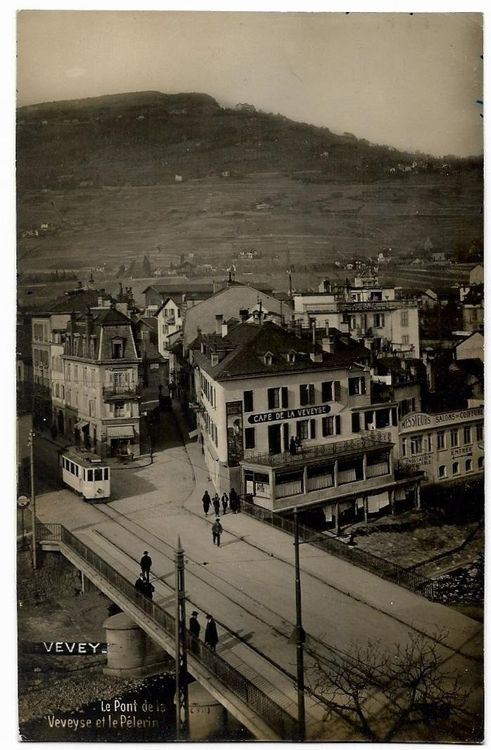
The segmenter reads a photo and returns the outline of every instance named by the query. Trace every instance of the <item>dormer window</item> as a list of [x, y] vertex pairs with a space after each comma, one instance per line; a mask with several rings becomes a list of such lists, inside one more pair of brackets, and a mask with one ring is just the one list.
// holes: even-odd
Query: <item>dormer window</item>
[[112, 359], [120, 359], [124, 357], [124, 341], [122, 338], [112, 339]]
[[219, 361], [219, 358], [217, 353], [212, 353], [211, 356], [211, 365], [214, 366], [218, 365]]
[[270, 352], [266, 352], [263, 357], [264, 363], [267, 366], [271, 366], [273, 362], [273, 354]]
[[293, 364], [295, 362], [296, 356], [296, 352], [293, 350], [291, 350], [287, 355], [287, 361], [291, 364]]

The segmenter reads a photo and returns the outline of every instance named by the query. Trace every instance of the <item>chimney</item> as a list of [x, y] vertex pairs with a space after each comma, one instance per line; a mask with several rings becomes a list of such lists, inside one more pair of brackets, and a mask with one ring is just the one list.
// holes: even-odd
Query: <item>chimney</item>
[[223, 322], [221, 326], [221, 333], [222, 337], [226, 337], [228, 334], [228, 324], [225, 322]]
[[245, 323], [247, 320], [249, 316], [249, 310], [247, 309], [242, 309], [240, 310], [239, 311], [239, 315], [242, 323]]
[[310, 358], [312, 362], [314, 362], [318, 363], [323, 361], [323, 353], [324, 352], [313, 349], [310, 354]]
[[93, 333], [93, 316], [90, 307], [87, 307], [86, 318], [86, 330], [87, 338], [89, 338]]
[[215, 318], [216, 320], [215, 333], [220, 336], [221, 336], [222, 331], [223, 315], [221, 314], [216, 314]]

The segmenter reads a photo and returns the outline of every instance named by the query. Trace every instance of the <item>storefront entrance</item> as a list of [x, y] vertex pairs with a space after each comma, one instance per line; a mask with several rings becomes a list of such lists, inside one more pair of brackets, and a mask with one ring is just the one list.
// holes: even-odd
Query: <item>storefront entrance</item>
[[269, 454], [277, 454], [282, 452], [281, 444], [281, 425], [269, 425], [268, 428], [268, 436]]

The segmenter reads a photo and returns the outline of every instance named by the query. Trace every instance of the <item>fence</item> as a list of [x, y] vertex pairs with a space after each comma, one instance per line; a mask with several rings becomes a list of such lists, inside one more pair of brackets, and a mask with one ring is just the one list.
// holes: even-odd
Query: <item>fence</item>
[[[229, 691], [245, 703], [270, 726], [275, 730], [281, 739], [296, 739], [298, 731], [297, 719], [289, 714], [266, 694], [218, 655], [210, 650], [203, 642], [194, 638], [187, 632], [188, 652], [202, 664]], [[174, 640], [175, 636], [175, 618], [151, 600], [146, 598], [136, 591], [133, 585], [104, 560], [61, 524], [43, 524], [36, 522], [36, 528], [39, 540], [52, 540], [62, 543], [84, 560], [121, 594], [160, 627]]]
[[[308, 527], [299, 524], [299, 533], [302, 540], [339, 558], [346, 560], [352, 564], [367, 570], [387, 580], [402, 586], [431, 600], [434, 598], [433, 581], [422, 575], [360, 549], [349, 545], [333, 537], [323, 535]], [[294, 535], [294, 522], [287, 518], [255, 505], [247, 500], [247, 496], [242, 496], [241, 510], [259, 520], [282, 530], [291, 535]]]

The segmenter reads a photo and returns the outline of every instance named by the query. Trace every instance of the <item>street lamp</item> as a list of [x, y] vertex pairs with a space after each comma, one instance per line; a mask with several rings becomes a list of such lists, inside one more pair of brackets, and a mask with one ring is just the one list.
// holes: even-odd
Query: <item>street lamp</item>
[[295, 559], [295, 588], [296, 610], [296, 626], [295, 630], [296, 638], [297, 684], [298, 726], [298, 740], [302, 742], [305, 738], [305, 714], [304, 669], [304, 657], [303, 650], [305, 639], [305, 633], [302, 624], [301, 589], [300, 574], [299, 545], [298, 512], [296, 507], [294, 513], [294, 537]]

